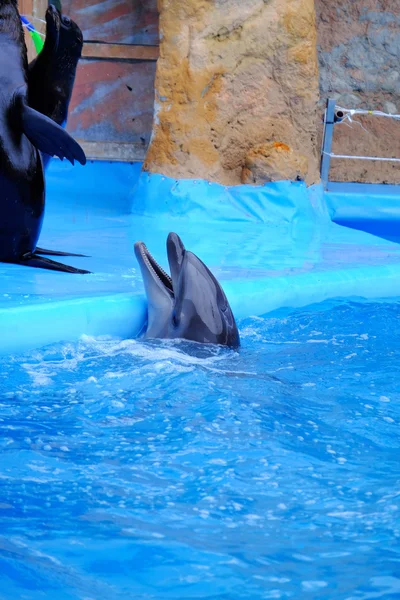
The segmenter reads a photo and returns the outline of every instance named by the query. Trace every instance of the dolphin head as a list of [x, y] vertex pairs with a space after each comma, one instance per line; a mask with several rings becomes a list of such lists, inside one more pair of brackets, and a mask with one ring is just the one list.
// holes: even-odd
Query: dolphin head
[[167, 240], [167, 251], [174, 294], [174, 304], [171, 319], [171, 336], [199, 342], [217, 344], [235, 347], [240, 345], [238, 332], [234, 317], [224, 291], [215, 277], [204, 263], [193, 253], [185, 249], [181, 240], [177, 234], [170, 233]]
[[237, 348], [240, 344], [239, 335], [234, 317], [222, 287], [208, 268], [195, 254], [186, 250], [178, 234], [170, 233], [167, 239], [167, 253], [171, 277], [160, 267], [142, 242], [135, 243], [135, 251], [141, 270], [148, 303], [148, 322], [145, 338], [178, 338], [202, 343], [217, 344]]

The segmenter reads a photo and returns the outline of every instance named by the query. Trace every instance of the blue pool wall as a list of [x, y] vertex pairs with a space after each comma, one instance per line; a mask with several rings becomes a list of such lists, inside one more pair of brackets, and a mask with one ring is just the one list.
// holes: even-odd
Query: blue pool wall
[[384, 238], [395, 241], [400, 240], [400, 185], [382, 184], [365, 184], [329, 182], [324, 198], [332, 222], [354, 229], [365, 231]]
[[263, 186], [226, 186], [198, 179], [177, 180], [163, 175], [143, 172], [141, 163], [124, 163], [100, 161], [92, 161], [84, 167], [52, 159], [47, 174], [47, 212], [61, 203], [68, 202], [72, 211], [77, 206], [100, 211], [104, 209], [125, 214], [153, 216], [170, 219], [176, 217], [207, 221], [249, 221], [280, 225], [285, 223], [289, 225], [324, 223], [328, 220], [343, 226], [361, 230], [380, 236], [397, 236], [400, 219], [400, 185], [343, 183], [329, 182], [326, 190], [319, 184], [308, 187], [302, 182], [283, 181], [267, 183]]
[[[220, 222], [222, 229], [235, 222], [261, 224], [265, 226], [264, 245], [274, 245], [276, 239], [285, 238], [282, 248], [283, 252], [290, 246], [296, 250], [291, 257], [290, 269], [276, 277], [246, 278], [234, 278], [222, 282], [235, 313], [239, 318], [251, 315], [261, 315], [283, 307], [295, 308], [309, 305], [333, 298], [357, 298], [374, 299], [400, 296], [400, 263], [389, 259], [386, 264], [374, 262], [375, 246], [383, 249], [382, 242], [395, 225], [400, 213], [400, 186], [342, 183], [332, 184], [325, 191], [321, 183], [307, 187], [304, 182], [284, 181], [268, 183], [262, 186], [226, 186], [201, 180], [176, 180], [162, 175], [141, 173], [133, 194], [132, 214], [143, 216], [157, 215], [157, 219], [167, 221], [173, 226], [174, 219], [187, 219], [190, 223], [189, 228], [204, 231], [205, 245], [214, 243], [207, 235], [207, 222]], [[347, 251], [358, 244], [371, 248], [370, 260], [365, 264], [353, 260]], [[341, 255], [340, 266], [319, 255], [327, 237], [331, 246], [337, 246]], [[307, 255], [314, 256], [314, 268], [304, 268]], [[356, 230], [373, 235], [359, 235]], [[332, 229], [333, 224], [341, 226]], [[241, 248], [237, 246], [239, 257]]]
[[142, 172], [132, 194], [132, 213], [145, 216], [156, 215], [162, 218], [180, 217], [189, 218], [195, 222], [204, 221], [231, 222], [244, 221], [268, 224], [275, 227], [284, 224], [293, 226], [314, 223], [318, 220], [326, 220], [328, 214], [323, 199], [322, 185], [307, 187], [304, 182], [282, 181], [269, 183], [262, 186], [243, 185], [229, 186], [197, 179], [176, 180], [162, 175]]
[[62, 341], [76, 341], [83, 335], [134, 338], [143, 326], [146, 316], [146, 305], [141, 279], [133, 253], [133, 243], [141, 238], [166, 268], [165, 241], [168, 231], [177, 231], [188, 247], [199, 255], [216, 274], [224, 288], [237, 319], [267, 314], [278, 309], [303, 307], [334, 298], [379, 298], [400, 297], [400, 249], [396, 239], [400, 200], [399, 186], [333, 185], [326, 192], [320, 184], [308, 187], [302, 182], [281, 181], [259, 186], [226, 186], [201, 180], [176, 180], [162, 175], [143, 173], [140, 163], [90, 162], [83, 168], [53, 159], [47, 174], [46, 216], [40, 246], [86, 253], [91, 257], [78, 264], [92, 271], [93, 276], [71, 276], [11, 265], [0, 265], [4, 293], [0, 298], [0, 354], [20, 351]]
[[67, 206], [71, 212], [85, 208], [98, 212], [104, 210], [128, 215], [131, 211], [133, 198], [132, 193], [141, 175], [142, 163], [125, 163], [102, 161], [89, 161], [84, 167], [78, 164], [72, 165], [68, 162], [56, 159], [52, 159], [46, 172], [46, 215], [51, 214], [58, 210], [60, 206]]

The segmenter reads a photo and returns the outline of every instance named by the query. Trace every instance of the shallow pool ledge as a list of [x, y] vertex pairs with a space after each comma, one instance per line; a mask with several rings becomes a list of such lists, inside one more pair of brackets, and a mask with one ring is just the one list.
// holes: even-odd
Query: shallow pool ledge
[[34, 303], [0, 309], [0, 326], [2, 333], [0, 340], [0, 355], [16, 353], [58, 342], [76, 342], [82, 335], [93, 336], [111, 335], [115, 337], [132, 338], [137, 336], [146, 318], [146, 302], [142, 295], [137, 295], [123, 293], [106, 296], [81, 298], [42, 303]]
[[[121, 293], [108, 296], [82, 298], [78, 299], [26, 305], [0, 309], [0, 325], [2, 332], [0, 340], [0, 354], [17, 353], [58, 342], [75, 342], [82, 336], [110, 336], [124, 338], [135, 338], [143, 326], [146, 316], [146, 301], [142, 294]], [[387, 266], [356, 268], [333, 271], [302, 273], [290, 276], [249, 278], [223, 281], [223, 286], [236, 318], [241, 319], [253, 316], [261, 316], [281, 308], [298, 308], [336, 298], [362, 298], [369, 299], [400, 297], [400, 264]]]
[[386, 266], [353, 268], [334, 271], [327, 271], [304, 273], [282, 277], [227, 282], [224, 287], [233, 311], [237, 318], [245, 318], [249, 316], [261, 316], [281, 308], [301, 308], [328, 300], [338, 299], [350, 299], [360, 298], [369, 300], [383, 298], [395, 298], [400, 297], [400, 265], [390, 265]]

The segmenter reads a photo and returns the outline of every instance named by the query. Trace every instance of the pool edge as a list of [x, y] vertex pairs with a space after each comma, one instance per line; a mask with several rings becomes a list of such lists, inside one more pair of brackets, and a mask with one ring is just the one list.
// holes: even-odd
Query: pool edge
[[[76, 342], [83, 336], [110, 336], [120, 338], [134, 338], [139, 334], [146, 317], [146, 300], [142, 294], [121, 293], [104, 296], [94, 296], [20, 306], [0, 309], [0, 326], [3, 334], [0, 340], [0, 355], [14, 354], [60, 342]], [[324, 271], [313, 271], [285, 276], [238, 279], [231, 281], [223, 281], [222, 284], [237, 320], [267, 314], [281, 308], [301, 308], [327, 300], [359, 297], [371, 300], [378, 299], [400, 297], [400, 264]]]

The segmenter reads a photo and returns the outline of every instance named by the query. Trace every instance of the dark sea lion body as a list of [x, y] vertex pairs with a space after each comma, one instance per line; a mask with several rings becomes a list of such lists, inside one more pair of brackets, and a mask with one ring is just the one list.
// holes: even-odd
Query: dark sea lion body
[[11, 2], [6, 6], [0, 6], [0, 16], [2, 20], [0, 27], [0, 194], [2, 214], [0, 225], [0, 260], [9, 261], [34, 251], [42, 225], [44, 210], [44, 191], [42, 166], [39, 153], [26, 136], [16, 134], [14, 130], [20, 129], [17, 110], [13, 113], [8, 109], [13, 105], [16, 91], [26, 86], [27, 55], [23, 31], [17, 20], [16, 3]]
[[72, 272], [76, 270], [35, 255], [36, 246], [42, 227], [45, 202], [45, 187], [42, 163], [39, 150], [61, 158], [65, 157], [73, 163], [75, 159], [83, 164], [87, 161], [81, 147], [60, 127], [44, 116], [29, 107], [27, 101], [27, 54], [22, 25], [16, 0], [0, 0], [0, 208], [1, 212], [0, 225], [0, 261]]
[[[77, 66], [82, 53], [83, 43], [83, 35], [77, 24], [68, 17], [61, 15], [54, 5], [50, 5], [46, 12], [46, 36], [43, 50], [28, 66], [28, 100], [31, 107], [50, 118], [64, 128], [68, 117], [68, 111], [75, 80]], [[46, 167], [50, 159], [49, 155], [43, 155], [44, 165]]]

